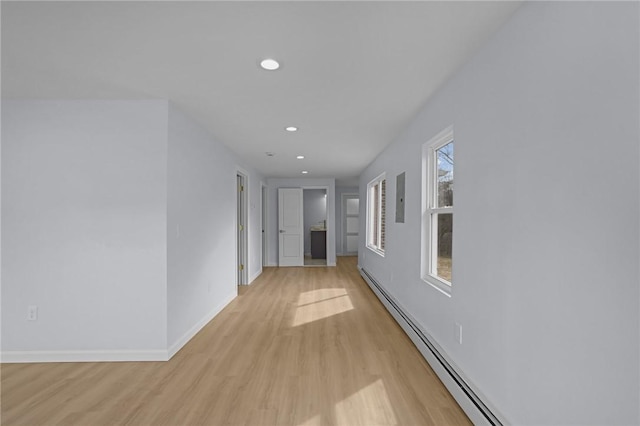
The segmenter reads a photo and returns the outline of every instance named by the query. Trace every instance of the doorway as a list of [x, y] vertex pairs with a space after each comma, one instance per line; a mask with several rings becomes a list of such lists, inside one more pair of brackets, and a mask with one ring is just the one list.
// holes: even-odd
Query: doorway
[[327, 191], [324, 187], [320, 189], [303, 189], [304, 233], [304, 266], [327, 266]]
[[237, 186], [236, 190], [237, 198], [237, 285], [245, 285], [248, 283], [247, 276], [247, 248], [248, 244], [247, 239], [247, 207], [247, 176], [237, 171]]

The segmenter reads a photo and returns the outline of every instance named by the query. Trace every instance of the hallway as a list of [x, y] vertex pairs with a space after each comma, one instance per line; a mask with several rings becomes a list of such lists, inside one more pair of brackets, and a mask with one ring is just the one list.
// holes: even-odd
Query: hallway
[[106, 425], [117, 424], [140, 425], [422, 425], [469, 424], [467, 418], [410, 341], [359, 276], [355, 257], [340, 257], [336, 268], [267, 268], [251, 286], [241, 287], [238, 296], [169, 362], [2, 364], [2, 425]]

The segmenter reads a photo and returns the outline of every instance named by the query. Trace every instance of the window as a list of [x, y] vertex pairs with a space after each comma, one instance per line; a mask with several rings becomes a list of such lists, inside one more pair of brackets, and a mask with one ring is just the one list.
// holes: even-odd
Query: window
[[384, 256], [385, 244], [385, 215], [386, 193], [386, 184], [385, 175], [382, 174], [370, 182], [367, 187], [367, 247], [379, 254]]
[[450, 294], [452, 279], [452, 242], [454, 209], [453, 204], [454, 180], [454, 147], [453, 128], [448, 128], [425, 144], [423, 150], [423, 175], [422, 252], [422, 278], [429, 283], [448, 294]]

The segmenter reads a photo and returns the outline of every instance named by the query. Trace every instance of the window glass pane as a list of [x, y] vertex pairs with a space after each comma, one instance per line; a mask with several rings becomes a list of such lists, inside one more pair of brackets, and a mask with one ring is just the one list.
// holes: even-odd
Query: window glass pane
[[454, 152], [453, 148], [454, 146], [453, 141], [436, 150], [437, 162], [437, 207], [449, 207], [453, 206], [453, 180]]
[[445, 280], [451, 283], [452, 251], [452, 228], [453, 214], [448, 213], [446, 214], [437, 214], [437, 262], [435, 274], [440, 278]]

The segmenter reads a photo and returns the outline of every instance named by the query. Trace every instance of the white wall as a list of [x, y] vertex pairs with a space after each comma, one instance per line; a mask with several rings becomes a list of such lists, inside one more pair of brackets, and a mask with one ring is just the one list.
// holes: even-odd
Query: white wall
[[[172, 355], [236, 295], [235, 253], [236, 205], [236, 172], [241, 168], [249, 178], [249, 273], [253, 279], [261, 272], [260, 181], [264, 178], [238, 161], [233, 154], [167, 101], [3, 101], [2, 110], [2, 276], [2, 356], [4, 361], [107, 360], [162, 360]], [[39, 306], [39, 320], [26, 321], [27, 305]]]
[[311, 242], [310, 228], [313, 226], [319, 226], [326, 219], [327, 207], [326, 190], [322, 189], [308, 189], [303, 191], [303, 210], [304, 236], [304, 246], [305, 254], [311, 253]]
[[336, 189], [335, 207], [336, 213], [336, 251], [337, 255], [342, 255], [344, 250], [343, 237], [343, 217], [342, 194], [358, 194], [360, 189], [356, 186], [350, 187], [337, 186]]
[[335, 266], [336, 262], [335, 241], [335, 229], [336, 225], [335, 210], [335, 179], [331, 178], [269, 178], [267, 181], [268, 190], [267, 223], [267, 261], [269, 266], [277, 266], [278, 262], [278, 188], [327, 188], [327, 204], [326, 208], [327, 214], [327, 266]]
[[[187, 341], [237, 295], [236, 250], [236, 174], [240, 167], [234, 154], [170, 103], [169, 115], [168, 192], [168, 218], [167, 227], [168, 249], [168, 341], [171, 354]], [[259, 275], [261, 268], [261, 233], [256, 231], [260, 225], [260, 200], [259, 183], [262, 177], [243, 167], [249, 181], [248, 222], [250, 252], [248, 266], [251, 278]]]
[[[388, 214], [386, 253], [384, 259], [361, 245], [359, 262], [411, 313], [444, 350], [448, 358], [509, 424], [551, 425], [564, 424], [638, 424], [640, 339], [639, 248], [640, 187], [639, 164], [639, 5], [635, 3], [585, 2], [533, 2], [525, 4], [504, 28], [432, 98], [398, 140], [374, 161], [361, 176], [360, 188], [383, 171], [390, 177], [406, 171], [406, 224], [397, 224]], [[456, 167], [453, 282], [451, 299], [420, 280], [421, 145], [449, 125], [454, 125]], [[387, 210], [395, 212], [395, 185], [387, 185]], [[463, 344], [454, 341], [454, 322], [463, 325]]]
[[[167, 150], [166, 122], [167, 104], [161, 101], [2, 101], [2, 276], [2, 356], [43, 351], [42, 356], [55, 358], [57, 352], [120, 351], [160, 351], [166, 348], [166, 172]], [[27, 305], [38, 305], [38, 321], [26, 321]]]

